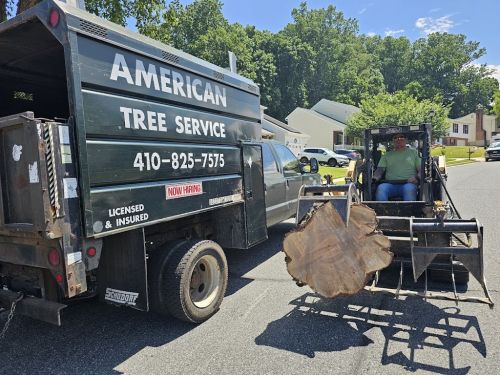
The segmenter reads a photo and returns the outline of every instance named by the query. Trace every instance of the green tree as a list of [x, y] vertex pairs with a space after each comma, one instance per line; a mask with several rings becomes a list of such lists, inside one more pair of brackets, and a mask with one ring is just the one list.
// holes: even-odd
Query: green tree
[[461, 34], [433, 33], [426, 38], [422, 38], [416, 41], [413, 46], [413, 58], [411, 62], [411, 82], [412, 88], [419, 87], [418, 92], [412, 92], [422, 99], [434, 99], [438, 97], [442, 99], [444, 105], [450, 106], [450, 116], [455, 118], [462, 116], [472, 111], [479, 104], [487, 107], [491, 101], [493, 93], [492, 85], [493, 81], [488, 77], [489, 72], [483, 67], [474, 67], [473, 62], [485, 54], [486, 50], [480, 47], [479, 42], [467, 41], [466, 36]]
[[412, 43], [405, 37], [394, 38], [389, 36], [384, 38], [382, 42], [382, 50], [380, 56], [380, 60], [381, 72], [384, 78], [385, 88], [389, 93], [393, 93], [404, 88], [409, 82], [413, 56], [412, 51]]
[[499, 119], [500, 117], [500, 90], [497, 90], [494, 95], [494, 99], [492, 111], [496, 114]]
[[393, 94], [383, 93], [376, 96], [362, 100], [360, 107], [361, 111], [353, 115], [349, 120], [347, 130], [350, 135], [362, 138], [364, 129], [388, 126], [406, 125], [427, 123], [431, 123], [433, 128], [433, 137], [438, 138], [446, 134], [447, 128], [447, 118], [449, 109], [439, 103], [426, 99], [420, 101], [405, 91], [399, 91]]
[[272, 97], [265, 104], [268, 108], [268, 114], [282, 120], [297, 107], [309, 107], [308, 90], [309, 79], [314, 74], [314, 58], [315, 54], [311, 46], [294, 36], [290, 36], [280, 32], [269, 40], [266, 50], [273, 54], [276, 68], [276, 76], [273, 83]]

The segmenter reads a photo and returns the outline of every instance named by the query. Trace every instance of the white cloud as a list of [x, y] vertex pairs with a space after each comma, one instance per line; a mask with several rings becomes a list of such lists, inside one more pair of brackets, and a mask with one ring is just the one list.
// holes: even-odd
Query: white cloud
[[375, 37], [373, 36], [378, 35], [374, 32], [368, 32], [366, 35], [370, 37]]
[[385, 32], [385, 36], [390, 36], [394, 37], [400, 34], [404, 33], [405, 30], [403, 29], [395, 30], [391, 30], [387, 29]]
[[500, 82], [500, 65], [487, 65], [487, 68], [492, 69], [493, 71], [491, 75], [495, 78]]
[[418, 18], [415, 23], [415, 26], [419, 29], [425, 34], [427, 35], [431, 33], [438, 32], [447, 32], [455, 26], [455, 22], [451, 19], [451, 15], [447, 15], [439, 18], [425, 17]]
[[[495, 78], [500, 82], [500, 64], [498, 65], [490, 64], [486, 64], [486, 68], [492, 71], [490, 75], [491, 76]], [[479, 68], [483, 65], [482, 64], [475, 62], [471, 65], [477, 68]]]
[[365, 8], [363, 8], [357, 13], [361, 15], [362, 14], [366, 12], [367, 10], [366, 6]]

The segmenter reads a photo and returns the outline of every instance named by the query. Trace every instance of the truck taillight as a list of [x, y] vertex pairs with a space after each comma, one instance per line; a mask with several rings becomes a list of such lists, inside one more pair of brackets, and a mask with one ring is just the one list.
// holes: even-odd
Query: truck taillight
[[61, 274], [57, 274], [55, 278], [57, 279], [55, 280], [59, 283], [62, 283], [63, 281], [63, 276]]
[[58, 250], [54, 248], [51, 248], [48, 254], [48, 260], [50, 265], [56, 267], [54, 266], [58, 266], [60, 263], [60, 255]]
[[89, 257], [93, 257], [95, 256], [97, 252], [95, 247], [89, 247], [87, 250], [87, 256]]
[[51, 9], [49, 15], [49, 25], [53, 28], [55, 28], [58, 24], [60, 19], [60, 15], [58, 10], [56, 9]]

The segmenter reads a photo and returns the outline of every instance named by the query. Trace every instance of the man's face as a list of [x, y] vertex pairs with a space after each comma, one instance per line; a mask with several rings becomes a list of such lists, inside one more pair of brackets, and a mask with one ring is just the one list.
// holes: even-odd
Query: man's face
[[400, 149], [406, 147], [406, 144], [407, 140], [404, 134], [397, 134], [393, 136], [393, 141], [395, 149]]

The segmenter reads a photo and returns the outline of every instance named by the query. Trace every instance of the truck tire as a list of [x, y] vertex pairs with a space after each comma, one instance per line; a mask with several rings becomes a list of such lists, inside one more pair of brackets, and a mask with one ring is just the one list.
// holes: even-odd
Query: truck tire
[[337, 164], [337, 160], [334, 158], [330, 158], [328, 161], [328, 166], [333, 167], [335, 167]]
[[302, 157], [300, 160], [301, 163], [306, 164], [309, 162], [309, 161], [307, 157]]
[[152, 309], [157, 312], [171, 315], [181, 320], [194, 323], [203, 323], [218, 311], [221, 304], [227, 287], [228, 275], [227, 262], [222, 248], [215, 242], [208, 240], [187, 240], [174, 243], [170, 251], [161, 251], [150, 259], [151, 268], [150, 289]]

